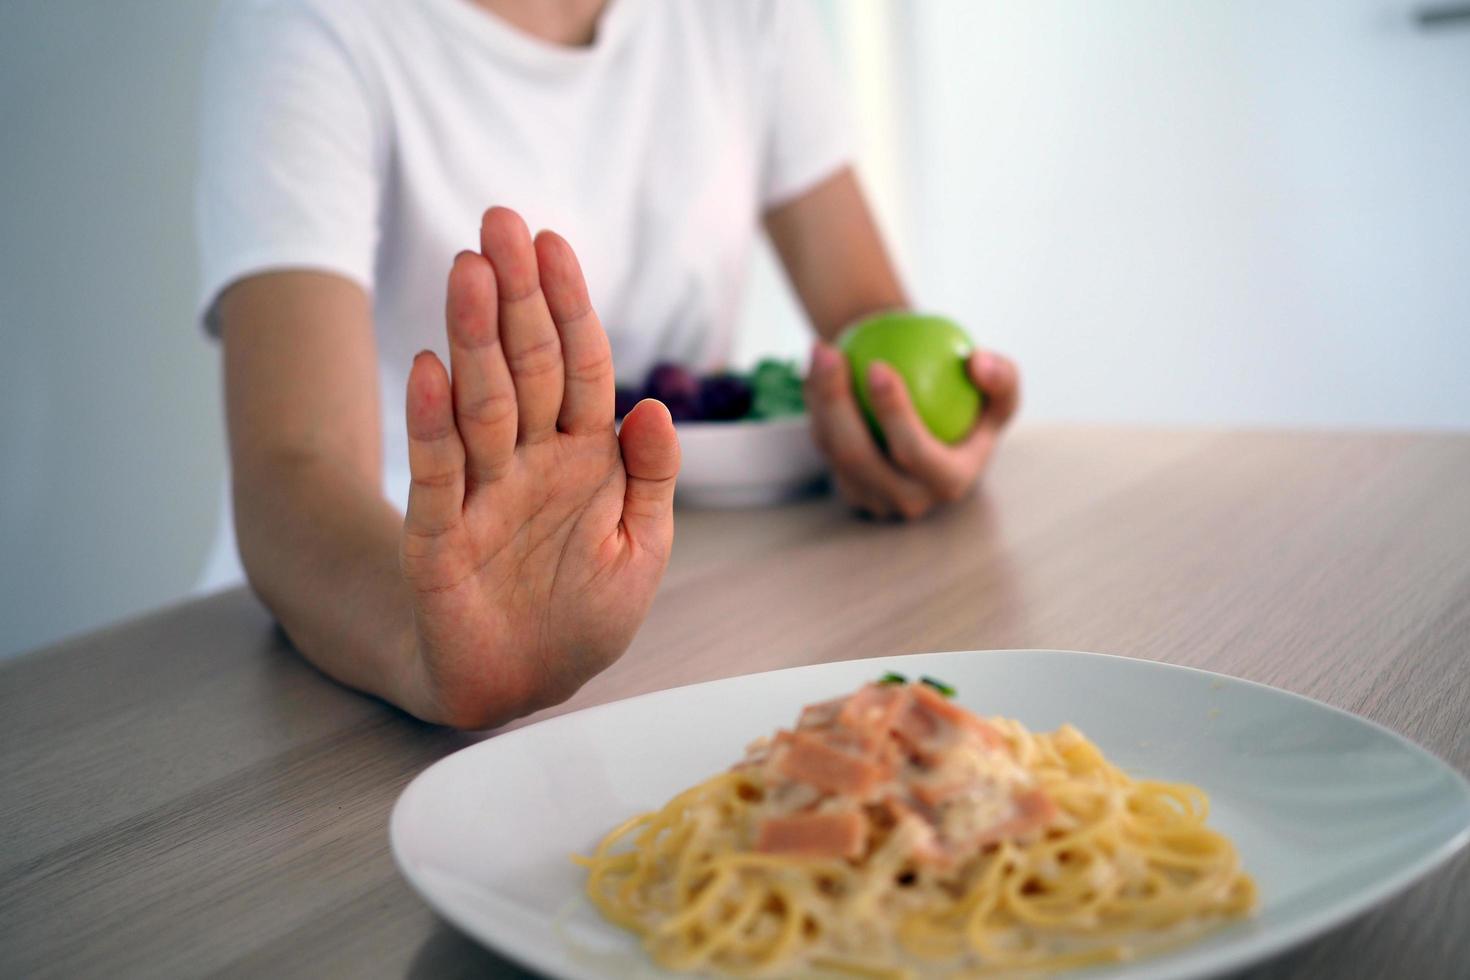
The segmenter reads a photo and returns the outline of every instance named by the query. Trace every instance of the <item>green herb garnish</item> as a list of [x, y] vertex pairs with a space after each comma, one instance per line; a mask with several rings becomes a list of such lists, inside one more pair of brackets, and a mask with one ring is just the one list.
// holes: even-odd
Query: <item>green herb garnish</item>
[[921, 683], [928, 685], [946, 698], [953, 698], [957, 693], [955, 688], [947, 684], [932, 677], [925, 675], [920, 678]]
[[884, 685], [907, 684], [907, 680], [906, 676], [902, 674], [894, 672], [886, 672], [876, 683]]

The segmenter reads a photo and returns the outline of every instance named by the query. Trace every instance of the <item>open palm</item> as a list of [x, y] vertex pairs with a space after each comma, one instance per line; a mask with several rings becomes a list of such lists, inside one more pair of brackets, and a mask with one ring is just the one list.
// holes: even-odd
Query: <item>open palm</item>
[[413, 682], [441, 720], [463, 728], [483, 728], [562, 700], [622, 654], [642, 622], [668, 559], [673, 533], [672, 500], [680, 453], [672, 422], [659, 402], [643, 402], [614, 429], [614, 376], [608, 340], [593, 309], [576, 256], [565, 240], [547, 231], [532, 239], [519, 215], [497, 207], [484, 214], [480, 252], [459, 254], [450, 273], [446, 314], [451, 371], [428, 351], [416, 357], [408, 381], [407, 420], [412, 481], [400, 552], [402, 571], [414, 594], [418, 660], [411, 665]]

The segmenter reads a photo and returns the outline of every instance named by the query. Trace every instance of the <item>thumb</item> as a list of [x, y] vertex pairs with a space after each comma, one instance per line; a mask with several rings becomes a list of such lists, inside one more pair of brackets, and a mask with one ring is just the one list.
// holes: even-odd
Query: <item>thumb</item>
[[636, 542], [667, 554], [672, 541], [673, 525], [672, 511], [675, 483], [680, 465], [680, 450], [673, 422], [668, 409], [660, 401], [645, 399], [637, 404], [624, 419], [618, 435], [627, 478], [623, 511], [623, 523], [628, 533]]

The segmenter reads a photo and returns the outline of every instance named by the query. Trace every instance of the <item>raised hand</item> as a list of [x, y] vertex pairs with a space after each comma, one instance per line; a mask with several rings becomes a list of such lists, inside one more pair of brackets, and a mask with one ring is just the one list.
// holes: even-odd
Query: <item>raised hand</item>
[[831, 464], [836, 488], [846, 501], [861, 512], [878, 518], [918, 519], [942, 503], [958, 500], [972, 490], [995, 448], [1000, 435], [1020, 404], [1020, 374], [1012, 361], [991, 351], [975, 351], [967, 363], [969, 375], [985, 395], [985, 409], [970, 434], [957, 445], [948, 445], [935, 438], [920, 419], [896, 370], [880, 362], [871, 363], [868, 381], [875, 415], [884, 433], [886, 451], [874, 440], [852, 391], [850, 365], [837, 349], [820, 341], [814, 347], [805, 389], [815, 438]]
[[673, 530], [672, 501], [680, 454], [672, 421], [661, 403], [645, 400], [614, 429], [614, 379], [609, 342], [592, 307], [575, 253], [564, 239], [548, 231], [532, 239], [517, 213], [498, 207], [483, 215], [480, 253], [460, 253], [450, 273], [446, 314], [451, 370], [429, 351], [415, 358], [408, 384], [407, 417], [412, 483], [400, 548], [401, 570], [414, 595], [417, 650], [408, 672], [417, 715], [465, 728], [485, 728], [565, 699], [624, 652], [645, 616], [670, 554]]

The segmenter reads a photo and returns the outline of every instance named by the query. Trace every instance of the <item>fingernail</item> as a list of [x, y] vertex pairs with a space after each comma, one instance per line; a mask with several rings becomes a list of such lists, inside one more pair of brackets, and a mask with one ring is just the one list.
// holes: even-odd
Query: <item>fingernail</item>
[[994, 355], [986, 351], [981, 351], [978, 356], [977, 363], [977, 372], [984, 381], [991, 381], [995, 379], [998, 369], [998, 364]]
[[672, 422], [672, 415], [667, 405], [658, 399], [652, 398], [643, 398], [629, 411], [629, 415], [638, 410], [644, 403], [651, 403], [657, 406], [664, 416]]

